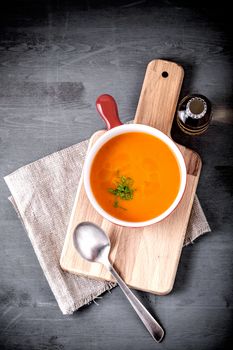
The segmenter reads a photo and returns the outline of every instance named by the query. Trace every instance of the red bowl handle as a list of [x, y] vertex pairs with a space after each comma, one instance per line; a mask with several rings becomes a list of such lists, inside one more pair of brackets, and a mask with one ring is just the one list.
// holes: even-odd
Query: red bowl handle
[[106, 124], [108, 130], [109, 130], [117, 126], [122, 125], [122, 124], [119, 118], [117, 105], [115, 100], [112, 96], [107, 94], [103, 94], [98, 97], [96, 101], [96, 106], [97, 110], [102, 118]]

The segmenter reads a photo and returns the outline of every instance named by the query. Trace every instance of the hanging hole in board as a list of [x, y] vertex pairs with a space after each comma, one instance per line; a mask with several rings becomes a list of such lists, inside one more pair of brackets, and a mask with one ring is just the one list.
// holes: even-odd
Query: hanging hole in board
[[168, 73], [167, 71], [163, 71], [162, 73], [162, 77], [165, 78], [167, 78], [169, 74]]

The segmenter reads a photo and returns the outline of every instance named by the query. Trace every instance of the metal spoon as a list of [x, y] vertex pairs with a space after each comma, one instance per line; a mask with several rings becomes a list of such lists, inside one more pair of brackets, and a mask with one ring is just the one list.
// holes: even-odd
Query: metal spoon
[[113, 267], [109, 261], [110, 243], [108, 236], [105, 233], [100, 227], [90, 222], [82, 222], [75, 228], [73, 236], [74, 245], [76, 249], [83, 258], [91, 262], [97, 262], [103, 264], [110, 272], [114, 276], [123, 292], [128, 299], [132, 306], [147, 329], [155, 341], [160, 342], [164, 335], [164, 331], [158, 323], [146, 309], [131, 291], [124, 282]]

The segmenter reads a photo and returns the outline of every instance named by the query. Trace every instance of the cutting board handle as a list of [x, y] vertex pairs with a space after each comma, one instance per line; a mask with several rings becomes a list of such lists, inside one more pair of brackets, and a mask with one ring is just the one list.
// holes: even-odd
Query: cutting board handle
[[170, 133], [178, 99], [183, 79], [184, 73], [183, 68], [179, 65], [170, 61], [160, 60], [153, 60], [148, 64], [144, 80], [134, 121], [136, 123], [149, 125], [158, 129], [170, 136]]
[[109, 130], [117, 126], [122, 125], [122, 124], [119, 118], [117, 105], [115, 100], [112, 96], [107, 94], [103, 94], [98, 97], [96, 101], [96, 106], [97, 110], [102, 118], [106, 124], [108, 130]]

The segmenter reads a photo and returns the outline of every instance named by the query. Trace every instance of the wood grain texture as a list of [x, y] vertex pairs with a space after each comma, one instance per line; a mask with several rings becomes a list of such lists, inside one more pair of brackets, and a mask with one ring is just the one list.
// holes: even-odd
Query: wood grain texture
[[178, 64], [163, 60], [154, 60], [149, 63], [147, 68], [138, 105], [134, 121], [138, 123], [146, 124], [156, 128], [163, 132], [169, 136], [171, 129], [177, 103], [179, 96], [184, 74], [183, 68]]
[[[82, 178], [79, 185], [60, 261], [62, 268], [71, 272], [94, 278], [115, 281], [102, 265], [85, 261], [76, 251], [73, 244], [73, 232], [78, 223], [85, 221], [91, 221], [102, 227], [109, 236], [111, 243], [110, 259], [128, 285], [134, 288], [158, 294], [167, 294], [172, 290], [185, 234], [201, 168], [201, 161], [197, 154], [183, 146], [179, 147], [184, 156], [187, 168], [187, 185], [182, 199], [175, 211], [167, 218], [159, 223], [142, 228], [126, 228], [115, 225], [102, 218], [93, 208], [86, 195]], [[147, 124], [156, 127], [165, 133], [170, 135], [173, 118], [184, 74], [182, 68], [175, 63], [162, 60], [153, 60], [148, 64], [136, 114], [135, 123]], [[104, 131], [100, 131], [92, 137], [89, 147], [97, 140]], [[164, 71], [169, 75], [163, 78]]]

